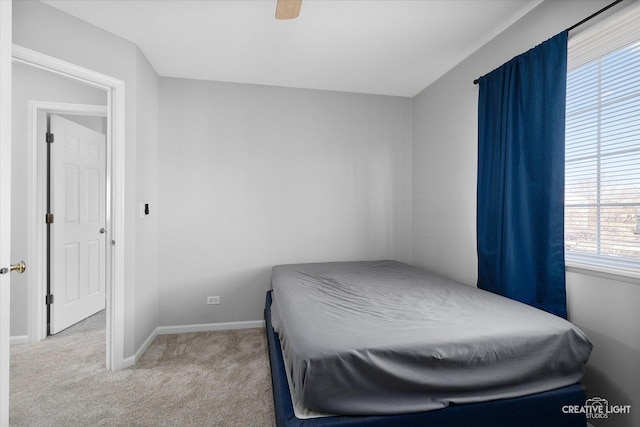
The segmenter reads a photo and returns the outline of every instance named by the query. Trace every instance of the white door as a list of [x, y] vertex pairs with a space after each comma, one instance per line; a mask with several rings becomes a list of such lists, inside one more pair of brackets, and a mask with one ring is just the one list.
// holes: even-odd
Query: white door
[[53, 114], [50, 118], [50, 132], [55, 140], [51, 145], [51, 208], [53, 215], [50, 249], [51, 261], [51, 292], [53, 299], [50, 309], [50, 333], [55, 334], [105, 308], [105, 210], [105, 162], [106, 140], [104, 135]]
[[[10, 209], [11, 191], [11, 70], [12, 1], [0, 1], [0, 268], [7, 268], [11, 261], [10, 244], [10, 231], [11, 213]], [[9, 328], [10, 310], [10, 274], [0, 274], [0, 426], [7, 426], [9, 422], [9, 342], [10, 332]]]

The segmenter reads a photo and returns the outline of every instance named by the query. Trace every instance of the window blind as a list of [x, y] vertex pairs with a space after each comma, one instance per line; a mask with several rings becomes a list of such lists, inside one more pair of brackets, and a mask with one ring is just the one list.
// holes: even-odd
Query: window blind
[[640, 269], [640, 24], [640, 5], [637, 4], [570, 38], [568, 49], [565, 179], [565, 251], [567, 260], [613, 267]]

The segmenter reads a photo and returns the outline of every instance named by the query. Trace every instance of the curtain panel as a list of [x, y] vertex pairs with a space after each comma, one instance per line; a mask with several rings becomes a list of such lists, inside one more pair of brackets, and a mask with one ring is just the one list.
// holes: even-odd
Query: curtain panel
[[478, 287], [525, 303], [565, 318], [567, 317], [566, 302], [564, 248], [564, 205], [565, 117], [568, 32], [564, 31], [484, 76], [479, 77], [478, 134], [477, 234], [478, 270]]

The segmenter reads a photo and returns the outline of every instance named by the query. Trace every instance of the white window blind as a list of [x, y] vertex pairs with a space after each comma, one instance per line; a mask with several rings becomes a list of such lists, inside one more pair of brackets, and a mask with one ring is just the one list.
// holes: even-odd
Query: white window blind
[[567, 260], [594, 265], [640, 270], [640, 5], [636, 4], [569, 39], [567, 86], [565, 184], [565, 251]]

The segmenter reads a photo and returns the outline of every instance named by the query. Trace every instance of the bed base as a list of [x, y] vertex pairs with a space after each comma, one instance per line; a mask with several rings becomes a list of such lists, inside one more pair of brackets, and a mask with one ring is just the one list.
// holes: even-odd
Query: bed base
[[417, 413], [380, 416], [341, 416], [307, 419], [299, 419], [295, 416], [287, 381], [282, 352], [279, 339], [271, 324], [271, 313], [272, 291], [268, 291], [266, 296], [265, 319], [271, 369], [276, 422], [278, 427], [455, 427], [521, 427], [525, 426], [566, 427], [586, 427], [586, 414], [564, 414], [561, 408], [566, 405], [584, 405], [586, 397], [583, 388], [579, 383], [555, 390], [521, 397], [469, 404], [453, 405], [442, 409]]

